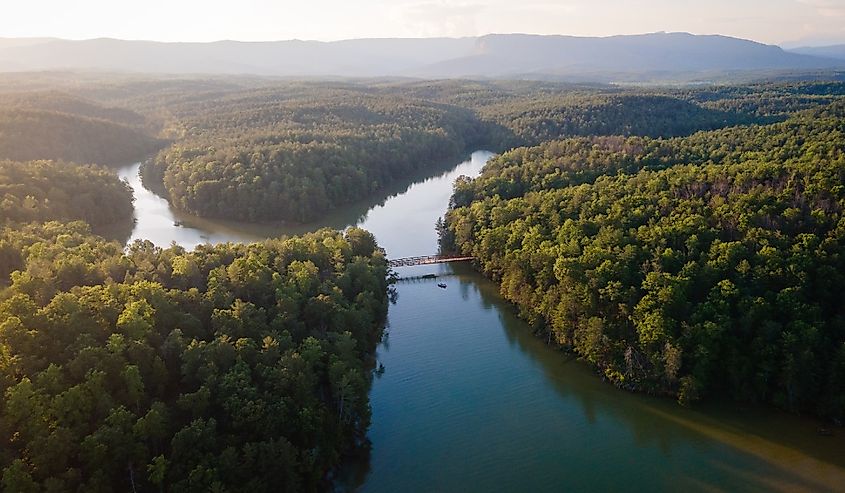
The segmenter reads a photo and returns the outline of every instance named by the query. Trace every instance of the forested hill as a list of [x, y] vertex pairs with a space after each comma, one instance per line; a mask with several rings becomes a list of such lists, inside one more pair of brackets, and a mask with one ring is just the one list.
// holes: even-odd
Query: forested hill
[[436, 101], [471, 109], [483, 120], [495, 124], [498, 131], [494, 139], [504, 149], [514, 146], [538, 144], [545, 141], [571, 136], [610, 135], [664, 137], [688, 135], [697, 131], [751, 123], [769, 123], [781, 120], [796, 112], [828, 104], [845, 95], [845, 83], [833, 81], [774, 83], [668, 88], [624, 88], [608, 86], [517, 81], [466, 81], [442, 80], [403, 82], [380, 85], [382, 91], [420, 99]]
[[76, 166], [50, 161], [34, 161], [26, 162], [0, 161], [0, 227], [33, 222], [60, 221], [68, 222], [78, 220], [84, 221], [96, 228], [117, 223], [131, 224], [133, 213], [131, 189], [112, 172], [95, 166]]
[[510, 130], [516, 138], [506, 141], [505, 148], [528, 144], [532, 145], [567, 136], [604, 135], [636, 135], [662, 137], [686, 135], [698, 131], [757, 121], [757, 117], [753, 115], [704, 107], [695, 103], [667, 95], [627, 92], [611, 94], [575, 92], [541, 97], [522, 98], [485, 107], [480, 112], [483, 118]]
[[241, 219], [253, 221], [272, 220], [310, 221], [335, 208], [370, 195], [399, 178], [447, 159], [458, 159], [466, 152], [487, 144], [488, 126], [467, 109], [393, 96], [373, 96], [358, 90], [312, 89], [299, 98], [273, 92], [245, 92], [213, 103], [213, 107], [199, 109], [191, 104], [176, 118], [185, 135], [143, 167], [146, 183], [162, 183], [172, 203], [178, 208], [203, 216]]
[[45, 159], [112, 164], [141, 158], [166, 144], [153, 136], [166, 137], [171, 144], [142, 167], [144, 183], [168, 197], [175, 208], [205, 217], [245, 220], [310, 222], [333, 210], [386, 189], [397, 180], [480, 148], [499, 151], [565, 137], [605, 135], [668, 137], [734, 125], [778, 121], [799, 110], [827, 104], [845, 91], [843, 82], [795, 83], [657, 89], [510, 81], [282, 81], [244, 77], [228, 79], [102, 76], [59, 81], [47, 73], [31, 83], [39, 92], [23, 92], [19, 75], [5, 79], [11, 93], [0, 93], [0, 155], [14, 160]]
[[0, 158], [21, 161], [40, 159], [61, 160], [69, 162], [111, 165], [122, 164], [141, 159], [164, 145], [144, 128], [145, 120], [141, 115], [125, 109], [103, 107], [91, 102], [64, 94], [51, 92], [47, 93], [15, 94], [0, 94]]
[[[12, 272], [26, 269], [29, 248], [41, 249], [43, 245], [32, 246], [12, 240], [20, 229], [40, 228], [48, 221], [54, 231], [60, 233], [68, 223], [78, 223], [88, 230], [122, 240], [127, 239], [133, 224], [132, 190], [112, 172], [94, 165], [75, 165], [67, 163], [48, 161], [17, 162], [0, 160], [0, 299], [4, 298], [3, 288], [9, 285]], [[43, 262], [34, 262], [34, 283], [52, 282], [53, 273], [43, 268], [47, 263], [56, 265], [59, 271], [83, 277], [91, 270], [91, 257], [69, 258], [61, 249], [75, 242], [59, 242], [58, 249], [49, 249], [50, 258], [45, 257]], [[61, 236], [61, 240], [70, 240], [70, 236]], [[57, 272], [54, 276], [61, 277], [65, 275]]]
[[454, 159], [471, 146], [483, 146], [496, 151], [573, 135], [614, 135], [675, 136], [733, 125], [776, 121], [797, 110], [827, 104], [844, 91], [842, 83], [802, 83], [718, 88], [645, 90], [538, 83], [473, 82], [469, 81], [390, 82], [375, 83], [283, 83], [259, 89], [222, 87], [215, 93], [210, 85], [195, 98], [186, 98], [168, 88], [164, 95], [173, 145], [143, 167], [145, 182], [168, 196], [176, 207], [199, 215], [255, 221], [276, 220], [310, 221], [341, 205], [363, 198], [399, 178], [444, 159]]
[[0, 93], [0, 106], [5, 110], [37, 110], [68, 114], [83, 117], [104, 120], [132, 127], [144, 127], [147, 123], [146, 118], [137, 112], [124, 108], [102, 105], [92, 101], [63, 92], [54, 90], [42, 91]]
[[682, 402], [722, 396], [773, 403], [784, 408], [842, 419], [845, 403], [845, 301], [841, 287], [845, 281], [845, 236], [840, 225], [845, 204], [845, 103], [841, 102], [771, 125], [731, 128], [667, 140], [632, 137], [570, 139], [512, 151], [491, 162], [477, 180], [459, 180], [443, 232], [443, 247], [476, 256], [485, 272], [501, 283], [501, 291], [550, 340], [572, 349], [597, 367], [607, 379], [623, 387], [676, 395]]

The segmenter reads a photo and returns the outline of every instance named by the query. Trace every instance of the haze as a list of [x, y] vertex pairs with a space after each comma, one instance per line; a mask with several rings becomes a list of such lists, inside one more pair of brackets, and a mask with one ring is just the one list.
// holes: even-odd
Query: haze
[[514, 32], [600, 36], [661, 31], [682, 31], [700, 34], [721, 34], [788, 46], [845, 43], [845, 0], [712, 0], [707, 2], [684, 0], [644, 0], [635, 2], [619, 0], [446, 0], [324, 0], [300, 1], [244, 0], [236, 2], [189, 0], [114, 1], [110, 0], [31, 0], [26, 2], [5, 2], [0, 28], [0, 37], [53, 37], [76, 39], [106, 37], [168, 41], [209, 41], [227, 39], [250, 41], [293, 39], [333, 40], [369, 37], [399, 37], [474, 36], [495, 32]]

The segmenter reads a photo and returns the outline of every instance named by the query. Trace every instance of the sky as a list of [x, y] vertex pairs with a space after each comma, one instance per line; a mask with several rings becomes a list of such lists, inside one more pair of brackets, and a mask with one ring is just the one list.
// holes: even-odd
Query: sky
[[845, 0], [299, 0], [0, 0], [0, 37], [56, 37], [74, 39], [105, 37], [167, 41], [212, 41], [226, 39], [249, 41], [296, 39], [331, 40], [370, 37], [402, 37], [473, 36], [491, 33], [523, 33], [598, 36], [666, 31], [682, 31], [697, 34], [721, 34], [788, 46], [845, 43]]

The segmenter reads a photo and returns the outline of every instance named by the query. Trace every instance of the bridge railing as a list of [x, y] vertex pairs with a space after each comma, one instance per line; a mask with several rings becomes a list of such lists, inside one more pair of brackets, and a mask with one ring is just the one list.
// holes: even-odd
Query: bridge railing
[[388, 263], [390, 267], [400, 267], [409, 266], [426, 265], [442, 263], [474, 260], [473, 256], [428, 255], [426, 256], [422, 256], [408, 257], [396, 259], [389, 259]]

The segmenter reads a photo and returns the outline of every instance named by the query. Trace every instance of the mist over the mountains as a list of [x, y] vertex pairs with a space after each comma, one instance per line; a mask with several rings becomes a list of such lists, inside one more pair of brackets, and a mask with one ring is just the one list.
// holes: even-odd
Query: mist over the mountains
[[777, 46], [724, 36], [662, 33], [598, 37], [503, 34], [458, 38], [427, 38], [359, 39], [331, 42], [309, 41], [174, 43], [117, 40], [108, 38], [76, 41], [49, 38], [27, 39], [0, 39], [0, 71], [34, 71], [57, 70], [194, 74], [249, 74], [273, 76], [301, 76], [459, 78], [540, 78], [613, 80], [637, 79], [652, 74], [667, 78], [701, 73], [772, 71], [805, 71], [845, 67], [844, 47], [810, 48], [786, 51]]
[[830, 59], [834, 59], [845, 60], [845, 44], [839, 44], [837, 45], [814, 47], [802, 47], [791, 50], [792, 52], [805, 55], [809, 55], [819, 57], [824, 57]]

